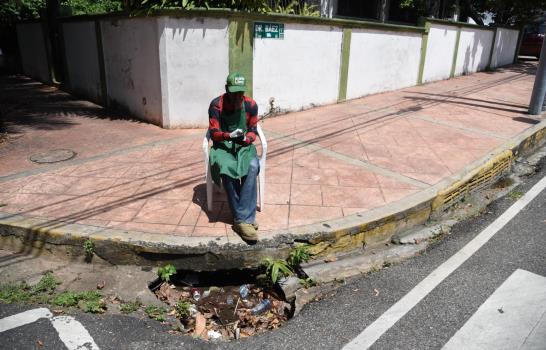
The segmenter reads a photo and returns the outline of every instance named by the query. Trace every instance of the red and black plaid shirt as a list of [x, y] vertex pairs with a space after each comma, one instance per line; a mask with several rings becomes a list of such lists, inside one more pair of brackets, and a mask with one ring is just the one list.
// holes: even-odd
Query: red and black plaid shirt
[[[228, 113], [232, 113], [236, 107], [224, 100], [224, 94], [212, 100], [209, 109], [209, 130], [212, 140], [218, 142], [231, 139], [229, 138], [230, 133], [221, 129], [220, 122], [223, 112]], [[243, 102], [245, 107], [247, 128], [246, 141], [242, 143], [247, 144], [247, 145], [255, 141], [257, 133], [258, 111], [258, 106], [254, 100], [244, 95]]]

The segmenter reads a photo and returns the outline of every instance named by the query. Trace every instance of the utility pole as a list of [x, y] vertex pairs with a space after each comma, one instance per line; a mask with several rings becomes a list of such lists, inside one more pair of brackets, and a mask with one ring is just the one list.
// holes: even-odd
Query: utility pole
[[528, 113], [531, 115], [539, 115], [544, 109], [544, 103], [546, 92], [546, 34], [543, 40], [540, 56], [540, 58], [536, 74]]

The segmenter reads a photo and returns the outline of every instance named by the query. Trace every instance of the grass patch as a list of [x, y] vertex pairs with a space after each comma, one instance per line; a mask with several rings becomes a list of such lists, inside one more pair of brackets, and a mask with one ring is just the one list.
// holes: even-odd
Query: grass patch
[[122, 303], [120, 306], [120, 312], [124, 313], [125, 314], [129, 314], [138, 310], [142, 304], [140, 300], [137, 298], [136, 300], [132, 302]]
[[166, 309], [163, 307], [158, 307], [153, 305], [149, 305], [144, 310], [148, 317], [156, 320], [160, 322], [164, 322], [165, 321], [165, 317]]
[[524, 194], [523, 192], [519, 191], [513, 191], [508, 194], [508, 195], [511, 199], [516, 200], [520, 199]]
[[60, 282], [56, 280], [52, 273], [46, 273], [35, 286], [31, 286], [26, 283], [0, 285], [0, 302], [8, 304], [13, 303], [40, 304], [51, 304], [55, 306], [66, 307], [79, 307], [86, 312], [103, 312], [107, 309], [100, 293], [96, 291], [89, 291], [81, 292], [67, 291], [56, 293], [56, 289]]

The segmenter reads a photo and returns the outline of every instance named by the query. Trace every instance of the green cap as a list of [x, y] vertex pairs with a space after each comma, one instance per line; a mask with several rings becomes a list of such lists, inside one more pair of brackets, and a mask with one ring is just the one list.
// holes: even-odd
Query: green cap
[[226, 84], [228, 92], [244, 92], [246, 89], [246, 81], [245, 77], [241, 74], [237, 72], [236, 72], [229, 74], [226, 80]]

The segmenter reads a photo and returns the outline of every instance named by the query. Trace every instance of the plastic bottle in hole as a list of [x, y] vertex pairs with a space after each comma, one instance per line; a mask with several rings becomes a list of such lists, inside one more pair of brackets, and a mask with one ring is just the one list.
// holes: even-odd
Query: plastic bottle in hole
[[272, 305], [270, 300], [269, 299], [265, 299], [263, 300], [251, 310], [251, 313], [254, 315], [260, 314], [270, 309], [271, 309]]
[[242, 285], [241, 285], [239, 289], [239, 293], [241, 297], [243, 300], [247, 298], [249, 294], [250, 290], [249, 291], [248, 285], [244, 284]]

